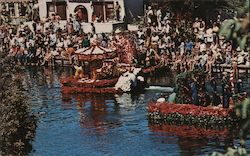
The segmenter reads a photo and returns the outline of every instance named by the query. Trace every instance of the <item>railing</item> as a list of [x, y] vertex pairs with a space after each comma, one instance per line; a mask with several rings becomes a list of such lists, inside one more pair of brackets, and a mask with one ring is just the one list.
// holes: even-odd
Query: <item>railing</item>
[[[219, 73], [225, 72], [226, 69], [231, 69], [233, 68], [232, 65], [222, 64], [216, 64], [214, 65], [213, 66], [213, 72], [221, 72]], [[237, 72], [240, 73], [240, 71], [246, 74], [247, 77], [250, 73], [250, 66], [246, 65], [237, 65]]]

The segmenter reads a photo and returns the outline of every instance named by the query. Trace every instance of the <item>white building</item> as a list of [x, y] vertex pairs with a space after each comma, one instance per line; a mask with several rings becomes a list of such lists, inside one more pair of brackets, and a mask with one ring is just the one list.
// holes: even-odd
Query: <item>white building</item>
[[[50, 16], [54, 13], [56, 13], [60, 16], [62, 20], [66, 20], [69, 19], [70, 15], [77, 16], [80, 20], [84, 29], [82, 29], [86, 32], [89, 32], [91, 28], [90, 23], [94, 23], [94, 24], [96, 28], [96, 32], [111, 32], [116, 29], [119, 28], [126, 29], [126, 25], [124, 22], [124, 20], [126, 16], [126, 10], [125, 1], [130, 1], [128, 0], [39, 0], [38, 5], [39, 3], [39, 14], [41, 19], [46, 18]], [[118, 3], [120, 7], [119, 11], [120, 13], [120, 17], [118, 21], [115, 10], [116, 6], [117, 8], [117, 3]], [[143, 2], [140, 9], [144, 10], [143, 9]], [[130, 14], [131, 16], [131, 10], [130, 12], [129, 10]]]

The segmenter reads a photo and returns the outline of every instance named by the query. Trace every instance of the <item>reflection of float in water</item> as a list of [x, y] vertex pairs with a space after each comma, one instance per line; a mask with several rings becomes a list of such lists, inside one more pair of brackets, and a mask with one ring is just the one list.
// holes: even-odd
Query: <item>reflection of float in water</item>
[[224, 127], [225, 128], [219, 129], [209, 129], [201, 128], [191, 125], [173, 125], [166, 123], [162, 124], [150, 124], [149, 127], [151, 131], [156, 132], [163, 132], [168, 134], [169, 135], [173, 135], [179, 137], [196, 138], [196, 139], [203, 138], [211, 138], [216, 137], [223, 138], [227, 137], [230, 133], [229, 129]]
[[99, 134], [106, 134], [109, 129], [118, 127], [122, 124], [121, 123], [117, 117], [115, 117], [119, 115], [119, 107], [116, 102], [114, 95], [110, 94], [73, 94], [63, 94], [63, 96], [65, 96], [69, 98], [71, 95], [71, 100], [75, 99], [77, 102], [77, 110], [78, 110], [80, 126], [89, 130], [92, 132]]
[[[177, 142], [181, 150], [183, 155], [200, 155], [201, 150], [206, 146], [212, 146], [214, 145], [209, 145], [209, 142], [217, 142], [218, 144], [217, 146], [221, 145], [222, 149], [229, 146], [233, 145], [233, 141], [237, 136], [235, 135], [237, 130], [235, 129], [225, 127], [219, 128], [202, 128], [197, 126], [189, 125], [191, 126], [185, 125], [175, 125], [168, 123], [164, 123], [158, 124], [154, 123], [150, 123], [149, 128], [152, 132], [156, 132], [160, 134], [160, 141], [163, 143], [169, 143], [169, 139], [167, 139], [171, 136], [177, 137]], [[165, 135], [168, 138], [164, 138]]]

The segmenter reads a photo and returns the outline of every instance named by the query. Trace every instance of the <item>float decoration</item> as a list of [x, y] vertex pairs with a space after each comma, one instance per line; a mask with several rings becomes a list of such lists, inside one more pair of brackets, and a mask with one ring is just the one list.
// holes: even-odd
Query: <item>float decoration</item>
[[116, 50], [114, 49], [109, 49], [102, 47], [98, 45], [91, 45], [90, 47], [86, 48], [78, 49], [75, 53], [75, 54], [77, 57], [79, 61], [86, 61], [90, 62], [95, 61], [106, 59], [111, 59], [116, 57], [117, 55]]

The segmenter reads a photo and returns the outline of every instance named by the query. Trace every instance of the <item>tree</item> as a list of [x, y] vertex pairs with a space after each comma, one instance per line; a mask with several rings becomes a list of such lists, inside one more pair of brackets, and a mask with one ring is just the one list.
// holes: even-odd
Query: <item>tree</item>
[[[249, 0], [245, 0], [245, 4], [243, 8], [238, 9], [237, 17], [228, 20], [223, 23], [220, 30], [220, 35], [224, 36], [226, 39], [227, 40], [232, 40], [235, 48], [238, 46], [243, 50], [245, 49], [247, 45], [247, 41], [249, 37]], [[238, 1], [240, 0], [236, 0]]]
[[5, 57], [4, 53], [0, 52], [0, 135], [1, 133], [0, 140], [0, 155], [27, 155], [32, 148], [30, 142], [35, 135], [36, 123], [36, 118], [31, 112], [30, 107], [30, 103], [26, 102], [28, 101], [22, 85], [22, 79], [18, 75], [20, 71], [20, 68], [16, 66], [12, 59]]

